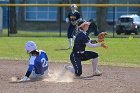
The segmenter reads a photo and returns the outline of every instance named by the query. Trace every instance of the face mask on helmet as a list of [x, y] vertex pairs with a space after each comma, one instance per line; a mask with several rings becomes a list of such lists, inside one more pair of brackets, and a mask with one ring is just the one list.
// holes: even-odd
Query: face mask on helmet
[[35, 43], [36, 42], [30, 41], [29, 41], [25, 44], [25, 48], [27, 52], [28, 53], [29, 53], [37, 49], [37, 47]]

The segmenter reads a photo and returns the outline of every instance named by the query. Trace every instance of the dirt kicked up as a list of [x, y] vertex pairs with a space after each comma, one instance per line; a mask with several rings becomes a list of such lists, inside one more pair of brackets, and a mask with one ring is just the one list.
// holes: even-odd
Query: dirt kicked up
[[62, 63], [51, 63], [49, 64], [50, 68], [49, 67], [50, 73], [50, 77], [46, 78], [42, 80], [25, 82], [26, 83], [13, 83], [12, 80], [14, 81], [14, 80], [22, 78], [27, 68], [27, 64], [26, 62], [10, 61], [4, 60], [0, 60], [0, 93], [140, 93], [140, 68], [132, 68], [124, 67], [104, 66], [99, 66], [99, 68], [103, 73], [103, 75], [101, 76], [90, 77], [91, 73], [92, 74], [91, 70], [92, 71], [91, 65], [83, 65], [83, 73], [81, 78], [75, 78], [71, 73], [67, 72], [64, 73], [64, 67], [63, 69], [64, 64]]

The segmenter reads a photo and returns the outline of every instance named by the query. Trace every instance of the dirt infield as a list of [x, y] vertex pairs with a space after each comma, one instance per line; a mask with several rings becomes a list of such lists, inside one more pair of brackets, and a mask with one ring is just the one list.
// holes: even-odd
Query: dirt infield
[[[43, 80], [38, 81], [21, 83], [12, 83], [11, 80], [12, 77], [17, 77], [21, 78], [22, 76], [25, 72], [27, 68], [27, 62], [9, 61], [0, 60], [0, 93], [140, 93], [140, 68], [128, 68], [124, 67], [104, 66], [99, 66], [100, 70], [104, 73], [103, 74], [102, 76], [90, 77], [86, 77], [91, 75], [91, 66], [89, 65], [83, 65], [83, 73], [82, 77], [85, 77], [80, 79], [74, 78], [70, 76], [71, 77], [60, 77], [61, 80], [63, 80], [63, 82], [58, 82], [46, 80], [42, 81]], [[64, 64], [62, 63], [50, 63], [50, 72], [53, 73], [59, 72], [61, 71]]]

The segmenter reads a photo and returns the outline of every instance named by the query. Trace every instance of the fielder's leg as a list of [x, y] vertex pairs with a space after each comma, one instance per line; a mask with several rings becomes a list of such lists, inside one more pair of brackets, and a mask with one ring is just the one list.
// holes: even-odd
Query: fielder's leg
[[71, 25], [70, 25], [68, 29], [67, 35], [69, 44], [68, 47], [68, 48], [72, 48], [72, 41], [74, 33], [73, 35], [73, 33], [75, 29], [75, 26]]
[[68, 48], [72, 48], [72, 38], [68, 38], [69, 44]]
[[73, 66], [69, 65], [66, 65], [64, 66], [65, 68], [66, 69], [72, 73], [75, 74], [75, 70]]
[[82, 70], [81, 59], [79, 55], [74, 53], [72, 53], [71, 52], [70, 59], [75, 71], [75, 75], [77, 76], [81, 76], [82, 72]]
[[87, 60], [92, 59], [92, 64], [93, 72], [93, 76], [100, 76], [102, 73], [98, 70], [97, 65], [98, 67], [98, 53], [91, 51], [85, 51], [82, 58], [82, 61], [86, 61]]
[[97, 65], [98, 67], [98, 56], [96, 59], [95, 57], [92, 61], [93, 72], [93, 76], [99, 76], [103, 74], [98, 70]]
[[70, 30], [72, 30], [72, 26], [70, 25], [68, 29], [67, 35], [68, 39], [68, 44], [69, 42], [68, 47], [68, 48], [72, 48], [72, 37], [73, 39], [72, 35], [72, 31]]

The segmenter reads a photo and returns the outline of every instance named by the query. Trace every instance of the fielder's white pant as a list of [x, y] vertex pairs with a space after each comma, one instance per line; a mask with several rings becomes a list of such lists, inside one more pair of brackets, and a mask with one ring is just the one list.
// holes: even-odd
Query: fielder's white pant
[[72, 48], [72, 38], [68, 38], [69, 44], [68, 48]]

